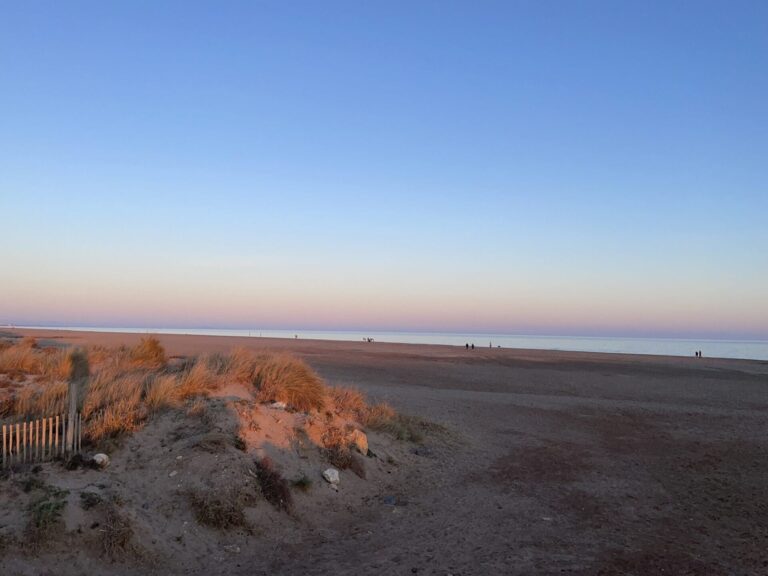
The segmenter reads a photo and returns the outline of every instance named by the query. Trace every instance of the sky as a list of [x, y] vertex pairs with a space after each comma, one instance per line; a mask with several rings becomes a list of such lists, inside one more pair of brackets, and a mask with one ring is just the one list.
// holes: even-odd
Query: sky
[[762, 1], [580, 1], [192, 2], [40, 2], [0, 2], [0, 217], [4, 233], [0, 261], [0, 324], [38, 325], [471, 331], [523, 334], [768, 338], [768, 3]]

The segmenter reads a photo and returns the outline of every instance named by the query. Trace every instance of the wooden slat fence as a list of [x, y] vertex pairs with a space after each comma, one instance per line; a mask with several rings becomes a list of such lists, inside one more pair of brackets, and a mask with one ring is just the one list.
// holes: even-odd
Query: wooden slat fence
[[[17, 464], [31, 463], [47, 461], [66, 454], [79, 453], [81, 449], [82, 437], [82, 417], [80, 413], [76, 413], [74, 418], [70, 419], [66, 414], [2, 425], [2, 464], [4, 468]], [[66, 446], [67, 433], [71, 430], [73, 434], [73, 446]]]

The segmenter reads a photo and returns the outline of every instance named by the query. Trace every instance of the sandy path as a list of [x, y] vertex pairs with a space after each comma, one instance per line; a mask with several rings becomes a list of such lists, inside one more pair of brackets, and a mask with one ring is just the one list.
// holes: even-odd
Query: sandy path
[[[305, 357], [330, 383], [352, 384], [402, 410], [445, 424], [453, 436], [433, 439], [417, 449], [422, 467], [404, 474], [397, 506], [373, 506], [363, 512], [342, 513], [329, 530], [282, 543], [277, 554], [257, 555], [243, 573], [350, 574], [767, 574], [768, 566], [768, 362], [510, 350], [466, 350], [454, 347], [188, 336], [160, 336], [171, 355], [228, 349], [234, 346], [290, 350]], [[131, 344], [139, 335], [54, 332], [34, 334], [74, 343]], [[238, 573], [232, 566], [210, 565], [206, 573]]]

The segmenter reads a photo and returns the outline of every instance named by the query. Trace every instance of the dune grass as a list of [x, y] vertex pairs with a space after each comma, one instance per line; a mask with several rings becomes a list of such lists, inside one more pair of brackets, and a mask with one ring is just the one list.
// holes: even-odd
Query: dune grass
[[[419, 437], [418, 425], [400, 418], [387, 404], [370, 405], [362, 393], [352, 388], [330, 387], [301, 359], [285, 353], [256, 354], [241, 347], [227, 354], [218, 353], [184, 358], [182, 362], [168, 364], [166, 353], [157, 337], [147, 336], [134, 347], [107, 348], [99, 345], [84, 350], [41, 347], [37, 342], [25, 340], [0, 347], [0, 374], [14, 374], [24, 382], [2, 401], [2, 414], [28, 418], [51, 416], [65, 412], [69, 381], [80, 381], [79, 403], [82, 415], [87, 424], [84, 428], [84, 440], [94, 443], [135, 431], [150, 417], [165, 410], [184, 409], [189, 417], [203, 417], [207, 410], [206, 396], [226, 383], [240, 383], [249, 387], [258, 403], [284, 402], [291, 411], [333, 414], [367, 428], [386, 431], [400, 438], [414, 440]], [[347, 460], [346, 455], [338, 454], [339, 460]]]
[[158, 338], [154, 336], [148, 336], [142, 338], [138, 344], [130, 350], [130, 358], [136, 366], [148, 368], [160, 368], [164, 367], [167, 361], [165, 351]]
[[258, 358], [254, 374], [253, 385], [256, 390], [256, 396], [259, 401], [266, 402], [280, 401], [299, 411], [306, 412], [323, 409], [327, 390], [319, 376], [303, 361], [293, 356], [286, 354], [270, 354]]

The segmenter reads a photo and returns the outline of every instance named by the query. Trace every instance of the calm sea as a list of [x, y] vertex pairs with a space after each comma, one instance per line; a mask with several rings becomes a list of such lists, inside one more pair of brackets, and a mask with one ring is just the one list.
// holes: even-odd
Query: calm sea
[[474, 343], [476, 347], [493, 347], [614, 353], [671, 355], [676, 356], [693, 356], [695, 350], [701, 350], [704, 357], [734, 358], [768, 360], [768, 341], [715, 340], [658, 338], [573, 337], [512, 335], [500, 334], [476, 334], [409, 332], [373, 332], [298, 330], [180, 329], [166, 328], [36, 327], [51, 329], [111, 332], [238, 336], [281, 338], [293, 338], [346, 341], [359, 341], [369, 337], [378, 342], [451, 345], [460, 346]]

